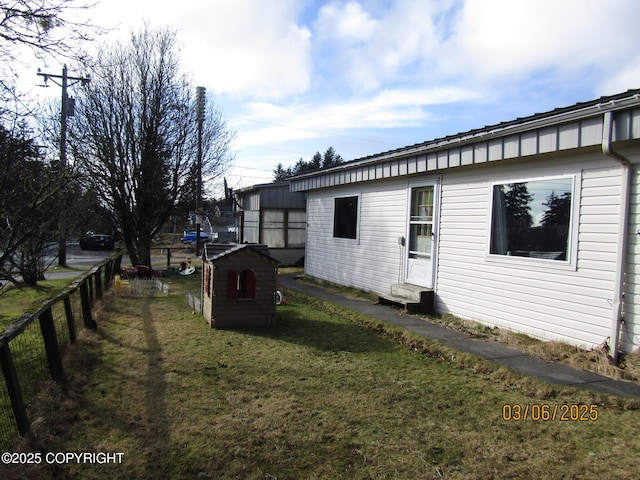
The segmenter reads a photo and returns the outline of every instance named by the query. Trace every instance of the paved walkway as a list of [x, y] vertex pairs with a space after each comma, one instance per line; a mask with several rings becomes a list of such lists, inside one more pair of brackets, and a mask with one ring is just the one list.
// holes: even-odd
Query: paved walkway
[[619, 381], [591, 372], [579, 370], [564, 364], [549, 362], [497, 342], [471, 338], [467, 334], [438, 325], [389, 307], [373, 303], [369, 301], [348, 297], [309, 283], [297, 280], [293, 276], [281, 275], [279, 281], [284, 288], [299, 291], [399, 326], [442, 344], [470, 353], [487, 360], [500, 364], [513, 371], [550, 384], [563, 385], [613, 395], [640, 398], [640, 385], [631, 382]]

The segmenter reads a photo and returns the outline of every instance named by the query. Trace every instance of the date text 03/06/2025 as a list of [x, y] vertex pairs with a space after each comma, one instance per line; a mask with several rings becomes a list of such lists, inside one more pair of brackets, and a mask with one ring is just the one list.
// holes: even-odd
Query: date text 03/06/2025
[[502, 420], [507, 421], [524, 421], [528, 420], [537, 421], [596, 421], [599, 417], [598, 406], [595, 404], [563, 404], [557, 405], [533, 403], [535, 404], [504, 404], [502, 408]]

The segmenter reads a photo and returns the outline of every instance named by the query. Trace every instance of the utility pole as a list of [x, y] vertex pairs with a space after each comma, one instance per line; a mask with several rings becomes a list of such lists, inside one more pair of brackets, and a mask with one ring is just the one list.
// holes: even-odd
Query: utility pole
[[197, 181], [195, 205], [196, 209], [196, 255], [200, 254], [201, 241], [200, 234], [202, 218], [202, 208], [201, 204], [202, 190], [202, 139], [206, 100], [205, 97], [205, 87], [200, 86], [196, 88], [196, 101], [197, 113], [196, 117], [197, 123]]
[[[74, 116], [74, 100], [69, 98], [67, 94], [68, 87], [80, 82], [85, 86], [90, 80], [89, 78], [68, 76], [66, 63], [63, 67], [62, 75], [43, 73], [38, 69], [37, 75], [44, 77], [45, 84], [50, 79], [62, 88], [61, 113], [60, 146], [60, 175], [64, 178], [67, 169], [66, 150], [67, 122], [67, 116]], [[59, 223], [58, 242], [58, 266], [66, 266], [66, 235], [64, 221], [64, 212], [61, 212]]]

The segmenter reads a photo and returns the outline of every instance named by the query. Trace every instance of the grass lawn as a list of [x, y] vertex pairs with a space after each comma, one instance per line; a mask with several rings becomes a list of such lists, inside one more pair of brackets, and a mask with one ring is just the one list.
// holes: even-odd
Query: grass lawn
[[[287, 292], [288, 305], [278, 307], [278, 324], [274, 328], [257, 330], [211, 330], [203, 318], [191, 312], [184, 302], [184, 292], [198, 290], [199, 277], [172, 278], [170, 297], [132, 300], [106, 295], [96, 331], [83, 331], [78, 345], [67, 352], [67, 384], [50, 386], [32, 405], [33, 435], [16, 446], [16, 451], [122, 453], [122, 464], [45, 464], [12, 468], [0, 465], [4, 478], [152, 479], [477, 479], [640, 478], [638, 428], [640, 421], [640, 402], [543, 385], [476, 358], [427, 341], [402, 330], [309, 297]], [[504, 405], [541, 406], [596, 405], [597, 419], [581, 421], [504, 421]]]
[[22, 288], [4, 287], [7, 289], [1, 292], [0, 297], [0, 330], [4, 329], [24, 314], [24, 313], [36, 311], [43, 303], [58, 294], [73, 281], [73, 278], [60, 279], [42, 281], [34, 288]]

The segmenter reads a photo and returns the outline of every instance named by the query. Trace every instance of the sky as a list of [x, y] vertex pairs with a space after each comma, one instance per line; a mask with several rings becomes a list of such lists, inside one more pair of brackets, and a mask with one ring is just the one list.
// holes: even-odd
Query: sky
[[[102, 0], [85, 14], [97, 25], [112, 29], [100, 42], [123, 39], [146, 23], [151, 27], [170, 27], [177, 32], [183, 68], [197, 86], [204, 86], [235, 136], [232, 148], [236, 160], [225, 176], [231, 188], [239, 188], [271, 181], [278, 162], [286, 168], [332, 147], [347, 161], [399, 148], [640, 87], [640, 3], [636, 0], [340, 0]], [[62, 66], [52, 61], [33, 65], [54, 72]], [[221, 185], [207, 186], [215, 195]], [[34, 72], [28, 82], [37, 83]]]

